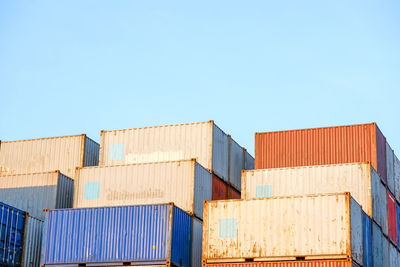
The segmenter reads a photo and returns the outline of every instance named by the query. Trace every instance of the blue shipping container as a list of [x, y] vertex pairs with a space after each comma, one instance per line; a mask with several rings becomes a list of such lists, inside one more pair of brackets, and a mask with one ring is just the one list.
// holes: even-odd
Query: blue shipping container
[[21, 266], [23, 251], [25, 224], [27, 213], [23, 211], [10, 206], [0, 202], [0, 266]]
[[372, 224], [372, 236], [373, 262], [373, 266], [376, 267], [384, 267], [383, 264], [383, 254], [382, 243], [383, 235], [380, 227], [373, 221]]
[[85, 263], [91, 264], [98, 263], [112, 265], [116, 263], [141, 265], [154, 264], [172, 264], [176, 266], [190, 267], [192, 217], [187, 213], [171, 204], [144, 205], [112, 207], [49, 210], [44, 225], [41, 265], [49, 265], [56, 264], [61, 265]]
[[400, 207], [396, 202], [396, 216], [397, 232], [397, 241], [398, 245], [397, 243], [398, 248], [400, 248]]
[[373, 266], [373, 262], [372, 239], [372, 221], [370, 217], [363, 211], [362, 214], [362, 218], [363, 238], [363, 266], [366, 267], [371, 267]]

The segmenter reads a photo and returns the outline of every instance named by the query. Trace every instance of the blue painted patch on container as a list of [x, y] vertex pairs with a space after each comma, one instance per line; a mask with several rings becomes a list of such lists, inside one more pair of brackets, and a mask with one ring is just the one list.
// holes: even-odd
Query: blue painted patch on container
[[225, 218], [219, 220], [219, 238], [236, 238], [237, 234], [237, 219], [235, 218]]
[[99, 198], [100, 190], [100, 182], [86, 182], [84, 188], [84, 200], [92, 200], [97, 199]]
[[372, 267], [373, 265], [373, 259], [372, 238], [372, 221], [370, 217], [364, 212], [362, 212], [362, 220], [363, 240], [363, 266], [366, 267]]
[[400, 249], [400, 207], [396, 202], [396, 216], [397, 232], [397, 238], [398, 246]]
[[110, 160], [123, 160], [124, 158], [124, 144], [111, 144], [110, 148], [109, 155]]
[[270, 185], [260, 185], [256, 186], [256, 198], [258, 198], [271, 197], [272, 193], [272, 186]]

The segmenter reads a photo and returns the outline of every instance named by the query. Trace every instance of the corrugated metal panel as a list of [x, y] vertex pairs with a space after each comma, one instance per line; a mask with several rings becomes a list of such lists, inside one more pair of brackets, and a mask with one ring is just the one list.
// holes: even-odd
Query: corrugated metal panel
[[220, 200], [227, 199], [228, 193], [228, 185], [223, 181], [219, 178], [213, 174], [212, 177], [212, 200]]
[[45, 214], [41, 211], [45, 209], [68, 208], [72, 207], [73, 201], [73, 180], [70, 178], [59, 173], [59, 171], [55, 171], [51, 172], [25, 174], [7, 175], [0, 175], [0, 200], [27, 212], [32, 216], [44, 220]]
[[163, 264], [169, 261], [176, 266], [190, 266], [189, 257], [190, 253], [191, 223], [191, 217], [170, 204], [96, 208], [57, 210], [49, 211], [45, 224], [45, 230], [43, 244], [41, 265], [55, 264], [86, 263], [122, 263], [126, 262], [138, 264]]
[[392, 149], [388, 143], [386, 143], [386, 156], [387, 168], [386, 166], [387, 172], [387, 184], [390, 191], [390, 192], [394, 194], [395, 190], [395, 186], [394, 169], [394, 153]]
[[396, 202], [396, 217], [397, 233], [397, 245], [400, 249], [400, 207]]
[[230, 184], [235, 188], [240, 191], [241, 187], [241, 171], [246, 168], [245, 167], [245, 160], [244, 156], [243, 148], [229, 136], [229, 163], [228, 178], [229, 184]]
[[232, 187], [228, 187], [228, 199], [240, 199], [241, 197], [241, 193], [236, 190], [236, 189]]
[[390, 265], [389, 250], [389, 241], [386, 237], [382, 237], [382, 257], [383, 261], [382, 262], [382, 266], [385, 267]]
[[[380, 150], [385, 150], [385, 143], [381, 144], [385, 139], [379, 130], [375, 123], [367, 124], [307, 129], [264, 133], [256, 133], [255, 140], [255, 169], [290, 167], [314, 165], [335, 164], [357, 162], [370, 162], [374, 168], [381, 176], [384, 181], [386, 181], [386, 154]], [[380, 158], [376, 158], [378, 154]]]
[[352, 256], [361, 265], [363, 261], [362, 240], [362, 220], [361, 207], [347, 194], [336, 194], [295, 197], [267, 198], [262, 199], [214, 201], [206, 202], [204, 213], [203, 248], [203, 259], [208, 262], [217, 261], [242, 261], [246, 259], [267, 260], [285, 259], [289, 260], [298, 257], [307, 257], [304, 259], [323, 259], [327, 257], [343, 258]]
[[376, 266], [382, 267], [383, 262], [382, 239], [383, 237], [382, 232], [379, 226], [374, 222], [372, 222], [372, 240], [373, 260], [373, 267], [378, 267]]
[[40, 253], [42, 241], [43, 221], [30, 216], [28, 216], [27, 221], [25, 234], [24, 249], [23, 266], [27, 267], [40, 266]]
[[396, 248], [393, 244], [390, 243], [389, 246], [389, 267], [399, 267], [398, 256], [398, 252]]
[[[228, 182], [228, 176], [229, 162], [228, 155], [229, 151], [228, 136], [217, 126], [213, 124], [212, 148], [212, 171], [219, 177]], [[231, 176], [230, 179], [234, 179]]]
[[84, 151], [84, 145], [85, 135], [78, 135], [74, 136], [67, 136], [36, 139], [2, 142], [0, 154], [0, 173], [5, 174], [31, 173], [44, 172], [58, 170], [72, 178], [76, 167], [83, 167]]
[[84, 157], [83, 167], [92, 166], [98, 166], [99, 162], [99, 151], [100, 147], [98, 143], [87, 137], [85, 138]]
[[372, 235], [372, 221], [370, 217], [364, 212], [362, 212], [362, 216], [363, 222], [362, 221], [363, 235], [363, 266], [366, 267], [371, 267], [373, 266], [373, 262]]
[[397, 244], [397, 232], [396, 213], [396, 203], [395, 199], [392, 194], [388, 191], [387, 192], [387, 205], [388, 225], [388, 235], [391, 241], [395, 243], [393, 244]]
[[305, 261], [301, 260], [295, 261], [283, 261], [261, 262], [257, 262], [235, 263], [223, 263], [205, 264], [204, 267], [354, 267], [359, 266], [350, 259], [346, 260], [309, 260]]
[[245, 156], [244, 159], [245, 157], [245, 168], [246, 170], [250, 170], [254, 169], [254, 165], [255, 161], [253, 157], [249, 154], [245, 148], [243, 148]]
[[395, 196], [398, 202], [399, 201], [400, 203], [400, 161], [396, 155], [394, 153], [394, 168], [395, 186]]
[[192, 256], [191, 267], [201, 267], [202, 265], [202, 238], [203, 222], [197, 218], [193, 217], [192, 234], [192, 251], [191, 249]]
[[137, 164], [117, 166], [101, 167], [94, 167], [77, 169], [77, 176], [78, 178], [75, 190], [75, 200], [74, 207], [94, 207], [143, 204], [151, 204], [173, 202], [179, 207], [188, 212], [202, 218], [203, 212], [203, 200], [211, 200], [212, 196], [212, 181], [211, 174], [199, 164], [193, 160], [183, 160], [185, 161], [164, 162]]
[[0, 202], [0, 266], [21, 266], [23, 247], [25, 226], [27, 213], [23, 211], [10, 206], [6, 204]]
[[376, 218], [379, 220], [378, 223], [380, 226], [384, 235], [387, 236], [388, 234], [388, 213], [387, 204], [387, 191], [385, 186], [381, 183], [379, 183], [379, 194], [378, 192], [379, 197], [378, 199], [380, 203], [376, 206], [381, 206], [379, 217]]
[[310, 194], [333, 193], [350, 192], [355, 200], [362, 206], [364, 211], [371, 217], [378, 217], [377, 212], [380, 212], [381, 206], [373, 207], [374, 197], [378, 197], [377, 189], [371, 187], [381, 186], [380, 179], [369, 163], [350, 163], [348, 164], [324, 165], [284, 168], [267, 169], [244, 171], [242, 173], [242, 197], [245, 199], [284, 196], [290, 196]]

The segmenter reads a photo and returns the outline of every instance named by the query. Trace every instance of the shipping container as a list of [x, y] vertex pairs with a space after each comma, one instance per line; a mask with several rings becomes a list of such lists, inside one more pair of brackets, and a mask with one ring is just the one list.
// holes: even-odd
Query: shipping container
[[386, 191], [385, 186], [381, 183], [378, 175], [369, 163], [350, 163], [346, 164], [339, 164], [308, 166], [285, 168], [264, 169], [256, 170], [248, 170], [242, 172], [242, 198], [245, 199], [297, 195], [350, 192], [355, 200], [362, 206], [363, 210], [381, 226], [385, 225], [387, 220], [386, 203]]
[[0, 201], [4, 202], [17, 208], [26, 211], [32, 216], [42, 220], [44, 220], [45, 214], [42, 209], [71, 208], [73, 204], [74, 182], [72, 179], [64, 175], [58, 171], [54, 171], [50, 172], [8, 175], [0, 175]]
[[74, 207], [78, 208], [85, 207], [95, 207], [128, 205], [151, 204], [174, 202], [177, 206], [189, 213], [195, 215], [201, 219], [203, 215], [203, 200], [211, 200], [212, 196], [212, 178], [211, 173], [194, 160], [189, 160], [136, 164], [116, 166], [77, 168], [77, 180], [75, 190], [75, 198]]
[[241, 193], [236, 190], [236, 189], [230, 186], [228, 188], [228, 199], [240, 199], [241, 197]]
[[395, 191], [395, 187], [394, 168], [394, 152], [388, 143], [386, 143], [386, 154], [387, 168], [386, 166], [387, 172], [387, 182], [388, 188], [393, 195]]
[[2, 142], [0, 148], [0, 174], [11, 174], [30, 173], [45, 172], [59, 170], [66, 175], [73, 178], [74, 172], [76, 167], [93, 166], [98, 165], [99, 145], [95, 142], [84, 135], [66, 136], [35, 139]]
[[241, 171], [245, 169], [245, 154], [242, 147], [234, 140], [228, 134], [229, 149], [230, 147], [228, 154], [229, 163], [228, 174], [228, 183], [238, 190], [240, 191], [241, 189]]
[[41, 266], [74, 264], [99, 265], [161, 265], [168, 264], [188, 267], [192, 264], [190, 260], [193, 235], [192, 231], [193, 219], [189, 214], [171, 204], [157, 204], [155, 205], [147, 205], [112, 207], [68, 209], [53, 210], [49, 211], [45, 221], [41, 262]]
[[215, 175], [213, 173], [212, 178], [212, 200], [221, 200], [228, 199], [228, 185], [222, 180]]
[[243, 150], [245, 155], [244, 159], [245, 157], [245, 168], [243, 169], [248, 170], [253, 170], [255, 166], [253, 165], [255, 165], [255, 161], [254, 157], [251, 156], [245, 148], [243, 148]]
[[394, 156], [394, 171], [395, 189], [395, 196], [398, 202], [400, 202], [400, 161], [396, 155], [395, 153]]
[[389, 267], [399, 267], [398, 256], [398, 252], [396, 247], [391, 243], [389, 243]]
[[22, 266], [29, 267], [40, 266], [40, 254], [42, 242], [43, 221], [33, 217], [29, 216], [28, 215], [26, 225], [24, 247], [23, 255]]
[[342, 260], [334, 260], [328, 259], [326, 260], [307, 260], [287, 261], [255, 262], [231, 263], [215, 263], [205, 264], [204, 267], [361, 267], [357, 263], [350, 259]]
[[[108, 166], [128, 164], [184, 160], [192, 158], [196, 158], [199, 163], [211, 172], [215, 174], [226, 182], [233, 181], [240, 181], [240, 171], [235, 170], [237, 166], [230, 166], [229, 154], [231, 150], [229, 146], [229, 139], [232, 143], [236, 143], [230, 138], [212, 121], [203, 122], [179, 124], [106, 131], [101, 131], [100, 162], [100, 166]], [[244, 166], [251, 165], [251, 162], [247, 163], [245, 161]], [[232, 162], [236, 161], [235, 156], [232, 156]], [[230, 169], [232, 169], [232, 174], [229, 176]], [[248, 155], [246, 159], [252, 159]], [[239, 166], [243, 166], [242, 162]]]
[[23, 249], [25, 226], [27, 214], [26, 212], [15, 208], [4, 203], [0, 203], [0, 266], [21, 266], [22, 261]]
[[383, 267], [383, 256], [382, 243], [383, 235], [380, 227], [374, 222], [372, 222], [372, 240], [373, 260], [373, 266], [376, 267]]
[[397, 230], [396, 228], [397, 232], [397, 245], [400, 250], [400, 207], [398, 203], [396, 203], [396, 222]]
[[388, 224], [388, 236], [391, 242], [392, 241], [396, 246], [397, 244], [397, 235], [396, 210], [396, 201], [392, 194], [388, 191], [387, 192], [387, 204]]
[[203, 254], [203, 263], [223, 262], [292, 260], [301, 259], [352, 258], [361, 265], [363, 264], [362, 223], [362, 212], [358, 203], [350, 197], [349, 193], [317, 195], [290, 197], [283, 197], [243, 200], [230, 200], [208, 201], [204, 203]]
[[349, 163], [354, 162], [370, 162], [380, 176], [384, 183], [386, 183], [386, 139], [381, 132], [375, 122], [369, 124], [353, 125], [296, 130], [272, 132], [260, 133], [256, 133], [255, 138], [255, 169], [291, 167], [317, 165]]
[[390, 242], [386, 237], [382, 237], [382, 257], [383, 261], [382, 266], [385, 267], [390, 265], [389, 247]]
[[362, 216], [363, 242], [363, 266], [366, 267], [371, 267], [373, 266], [373, 262], [372, 235], [372, 221], [370, 217], [364, 212], [362, 212]]

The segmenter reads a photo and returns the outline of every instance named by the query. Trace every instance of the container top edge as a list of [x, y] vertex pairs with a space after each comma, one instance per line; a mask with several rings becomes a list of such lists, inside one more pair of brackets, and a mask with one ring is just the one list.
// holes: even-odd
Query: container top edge
[[[172, 161], [168, 161], [150, 162], [137, 163], [127, 164], [110, 165], [100, 166], [91, 166], [81, 167], [77, 167], [75, 168], [80, 170], [84, 169], [103, 168], [120, 167], [130, 166], [145, 165], [154, 165], [161, 164], [174, 163], [187, 162], [191, 162], [195, 161], [197, 164], [198, 162], [195, 158], [191, 158], [191, 159], [178, 160]], [[200, 164], [203, 168], [205, 167]]]
[[133, 207], [152, 206], [172, 206], [170, 207], [181, 209], [172, 202], [162, 202], [164, 203], [151, 204], [147, 204], [127, 205], [109, 206], [89, 207], [70, 208], [54, 209], [49, 209], [48, 212], [57, 211], [66, 211], [81, 210], [85, 210], [104, 209], [111, 209], [124, 208]]
[[172, 127], [175, 126], [192, 125], [199, 124], [206, 124], [214, 121], [210, 120], [208, 121], [195, 122], [183, 123], [170, 124], [160, 125], [149, 126], [139, 127], [128, 128], [120, 129], [108, 130], [104, 130], [100, 131], [103, 133], [112, 132], [124, 131], [145, 129], [154, 128]]
[[261, 172], [277, 170], [283, 170], [296, 169], [315, 168], [324, 168], [342, 166], [349, 166], [356, 165], [354, 166], [363, 165], [369, 165], [370, 167], [371, 163], [368, 161], [364, 161], [366, 162], [355, 162], [345, 163], [333, 164], [313, 165], [298, 166], [288, 167], [267, 168], [263, 169], [245, 170], [242, 171], [245, 172], [250, 172], [248, 173], [255, 172]]
[[77, 137], [88, 136], [85, 134], [78, 134], [76, 135], [67, 135], [63, 136], [45, 137], [39, 138], [25, 139], [17, 140], [3, 141], [0, 142], [4, 143], [8, 143], [25, 142], [40, 140], [55, 139], [69, 138], [73, 137]]
[[58, 174], [58, 173], [68, 177], [70, 177], [66, 175], [59, 170], [54, 170], [52, 171], [35, 172], [27, 173], [10, 173], [12, 174], [2, 173], [1, 172], [0, 177], [11, 176], [22, 176], [35, 175], [52, 174]]

